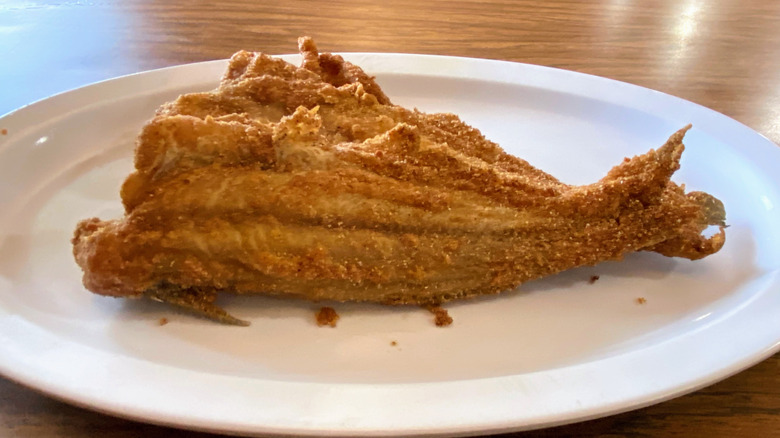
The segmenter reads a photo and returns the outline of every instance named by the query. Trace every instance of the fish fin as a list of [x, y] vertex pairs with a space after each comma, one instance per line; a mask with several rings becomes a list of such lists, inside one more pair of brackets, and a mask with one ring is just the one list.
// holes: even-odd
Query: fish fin
[[209, 292], [193, 289], [185, 289], [173, 287], [163, 287], [149, 289], [144, 292], [144, 296], [155, 301], [163, 302], [191, 312], [214, 321], [229, 325], [244, 326], [250, 326], [249, 322], [234, 317], [215, 304], [216, 296], [216, 292]]
[[718, 199], [706, 192], [689, 192], [686, 196], [700, 206], [703, 217], [702, 220], [704, 221], [703, 225], [717, 225], [722, 227], [726, 227], [726, 214], [724, 204]]

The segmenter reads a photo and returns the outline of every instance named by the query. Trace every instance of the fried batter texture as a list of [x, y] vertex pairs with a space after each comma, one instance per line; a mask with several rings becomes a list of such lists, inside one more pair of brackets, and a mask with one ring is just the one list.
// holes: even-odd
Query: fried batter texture
[[[687, 193], [669, 178], [678, 169], [686, 126], [659, 148], [623, 161], [598, 182], [584, 186], [567, 185], [498, 147], [453, 114], [427, 114], [393, 105], [371, 76], [334, 54], [319, 54], [311, 38], [298, 40], [303, 60], [300, 68], [260, 53], [236, 52], [216, 91], [183, 95], [160, 108], [138, 137], [134, 170], [120, 190], [126, 213], [120, 220], [87, 219], [78, 224], [72, 241], [75, 259], [84, 272], [84, 287], [95, 293], [119, 297], [147, 297], [190, 309], [222, 322], [244, 324], [214, 304], [218, 292], [255, 293], [301, 297], [306, 299], [428, 305], [509, 290], [524, 282], [575, 267], [619, 259], [633, 251], [645, 250], [696, 260], [718, 251], [725, 243], [725, 210], [720, 200], [701, 192]], [[720, 232], [708, 238], [701, 234], [710, 225], [720, 226]]]

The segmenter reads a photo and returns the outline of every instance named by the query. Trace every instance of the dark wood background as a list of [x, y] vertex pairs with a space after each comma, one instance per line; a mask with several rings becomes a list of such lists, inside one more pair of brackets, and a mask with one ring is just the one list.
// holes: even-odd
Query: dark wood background
[[[57, 92], [118, 75], [184, 63], [225, 58], [240, 48], [277, 54], [294, 52], [296, 37], [311, 34], [326, 51], [406, 52], [502, 59], [557, 67], [613, 78], [669, 93], [717, 110], [745, 124], [780, 144], [780, 0], [710, 0], [652, 1], [622, 0], [564, 1], [414, 0], [377, 2], [368, 0], [309, 1], [205, 0], [179, 1], [132, 0], [118, 1], [42, 1], [2, 0], [0, 7], [0, 114]], [[780, 436], [780, 355], [776, 355], [750, 369], [700, 391], [650, 407], [610, 417], [545, 430], [505, 435], [515, 437], [618, 436]], [[29, 437], [205, 437], [210, 435], [175, 430], [117, 419], [60, 403], [0, 377], [0, 436]]]

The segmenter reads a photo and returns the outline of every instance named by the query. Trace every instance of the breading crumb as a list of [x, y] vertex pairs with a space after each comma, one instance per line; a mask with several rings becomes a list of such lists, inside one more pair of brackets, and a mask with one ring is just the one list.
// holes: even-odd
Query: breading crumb
[[594, 284], [598, 279], [599, 281], [600, 276], [596, 275], [592, 275], [589, 279], [588, 283], [590, 284]]
[[0, 134], [2, 135], [6, 135], [8, 134], [8, 130], [4, 128], [2, 129], [0, 129]]
[[162, 326], [168, 324], [169, 320], [166, 318], [160, 318], [158, 322], [159, 325]]
[[443, 327], [451, 325], [453, 321], [452, 317], [449, 316], [448, 311], [440, 306], [428, 306], [427, 309], [429, 311], [435, 316], [434, 321], [437, 327]]
[[317, 326], [325, 326], [336, 327], [337, 322], [340, 317], [333, 308], [327, 306], [322, 308], [317, 312], [316, 316]]
[[396, 346], [398, 345], [397, 341], [391, 341], [390, 345], [392, 346]]
[[638, 297], [636, 300], [637, 303], [640, 304], [644, 304], [648, 301], [643, 297]]

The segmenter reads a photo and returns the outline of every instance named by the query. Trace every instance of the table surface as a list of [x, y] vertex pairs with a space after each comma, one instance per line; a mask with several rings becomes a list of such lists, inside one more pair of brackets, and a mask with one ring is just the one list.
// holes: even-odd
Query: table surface
[[[119, 75], [178, 64], [225, 58], [240, 48], [276, 54], [293, 52], [298, 35], [313, 35], [321, 48], [333, 51], [396, 52], [463, 56], [508, 60], [557, 67], [611, 78], [666, 92], [724, 113], [780, 144], [780, 1], [770, 0], [693, 0], [641, 1], [620, 0], [566, 1], [412, 0], [398, 1], [348, 0], [314, 1], [202, 0], [161, 2], [153, 0], [81, 1], [53, 0], [44, 1], [4, 0], [0, 5], [0, 114], [63, 90]], [[539, 431], [510, 434], [504, 436], [767, 436], [780, 433], [780, 354], [708, 388], [650, 407], [605, 418]], [[24, 437], [210, 436], [127, 421], [72, 407], [0, 378], [0, 435]]]

